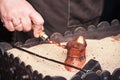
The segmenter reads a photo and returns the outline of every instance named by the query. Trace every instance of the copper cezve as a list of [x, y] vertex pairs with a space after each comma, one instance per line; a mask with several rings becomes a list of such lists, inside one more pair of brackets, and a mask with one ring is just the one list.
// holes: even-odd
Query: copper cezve
[[[66, 46], [67, 52], [67, 57], [65, 61], [66, 64], [69, 64], [75, 66], [79, 68], [82, 68], [85, 63], [86, 59], [85, 55], [86, 47], [87, 45], [84, 37], [82, 36], [80, 36], [73, 39], [73, 40], [68, 42]], [[65, 69], [69, 71], [78, 71], [76, 69], [66, 66], [65, 65]]]

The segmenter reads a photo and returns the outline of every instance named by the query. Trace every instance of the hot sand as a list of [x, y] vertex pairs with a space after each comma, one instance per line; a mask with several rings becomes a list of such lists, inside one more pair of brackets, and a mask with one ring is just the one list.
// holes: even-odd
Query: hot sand
[[[103, 70], [107, 70], [111, 72], [112, 73], [116, 68], [120, 68], [120, 34], [116, 36], [112, 36], [104, 38], [99, 40], [95, 39], [88, 39], [86, 40], [87, 44], [86, 51], [86, 64], [88, 60], [93, 59], [98, 60]], [[77, 72], [70, 72], [65, 70], [64, 66], [56, 63], [45, 60], [29, 54], [27, 53], [14, 48], [10, 50], [9, 49], [9, 54], [13, 53], [15, 57], [19, 57], [20, 59], [26, 63], [26, 65], [31, 65], [33, 69], [33, 70], [37, 70], [38, 72], [44, 74], [42, 75], [58, 76], [62, 76], [66, 78], [68, 79], [66, 80], [70, 80], [70, 78]], [[30, 48], [24, 48], [26, 49], [33, 52], [46, 57], [57, 60], [63, 62], [65, 61], [67, 53], [67, 50], [57, 46], [53, 44], [40, 44]]]

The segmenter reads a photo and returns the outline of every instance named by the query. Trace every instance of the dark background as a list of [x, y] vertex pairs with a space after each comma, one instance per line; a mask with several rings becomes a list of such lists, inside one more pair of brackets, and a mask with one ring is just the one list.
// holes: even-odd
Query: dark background
[[[101, 16], [100, 21], [109, 21], [110, 22], [114, 19], [118, 19], [120, 22], [120, 0], [104, 0], [104, 5], [103, 12]], [[13, 32], [10, 32], [6, 30], [3, 26], [2, 22], [0, 22], [0, 41], [2, 41], [11, 42], [12, 40], [12, 38]]]
[[120, 21], [120, 0], [104, 0], [104, 4], [103, 13], [102, 13], [100, 21], [109, 21], [110, 22], [114, 19], [119, 19]]

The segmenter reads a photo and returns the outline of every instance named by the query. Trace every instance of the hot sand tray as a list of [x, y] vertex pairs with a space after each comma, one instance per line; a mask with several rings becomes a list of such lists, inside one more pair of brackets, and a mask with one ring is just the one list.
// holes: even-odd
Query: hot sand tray
[[[115, 37], [108, 37], [103, 39], [97, 40], [87, 39], [87, 44], [88, 44], [86, 48], [86, 63], [91, 59], [97, 60], [100, 63], [103, 70], [107, 70], [111, 72], [111, 74], [114, 70], [115, 69], [120, 67], [120, 58], [119, 60], [120, 54], [120, 39], [119, 35]], [[64, 66], [56, 63], [45, 60], [29, 54], [25, 52], [21, 51], [17, 49], [14, 48], [7, 51], [9, 54], [13, 54], [15, 57], [19, 57], [21, 60], [25, 62], [25, 64], [30, 65], [32, 66], [33, 70], [36, 70], [41, 73], [45, 75], [56, 76], [62, 76], [69, 80], [77, 73], [75, 72], [70, 72], [65, 69]], [[38, 54], [39, 55], [40, 55], [53, 59], [63, 62], [65, 61], [67, 50], [60, 47], [56, 46], [53, 44], [41, 44], [28, 48], [23, 48], [27, 50]], [[117, 37], [117, 41], [116, 39]]]

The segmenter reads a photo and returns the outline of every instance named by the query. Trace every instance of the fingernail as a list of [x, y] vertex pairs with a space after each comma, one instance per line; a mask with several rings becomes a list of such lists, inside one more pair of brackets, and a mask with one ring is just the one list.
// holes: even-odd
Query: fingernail
[[39, 34], [35, 34], [35, 37], [38, 38], [39, 36]]
[[44, 26], [42, 26], [42, 30], [44, 30]]

